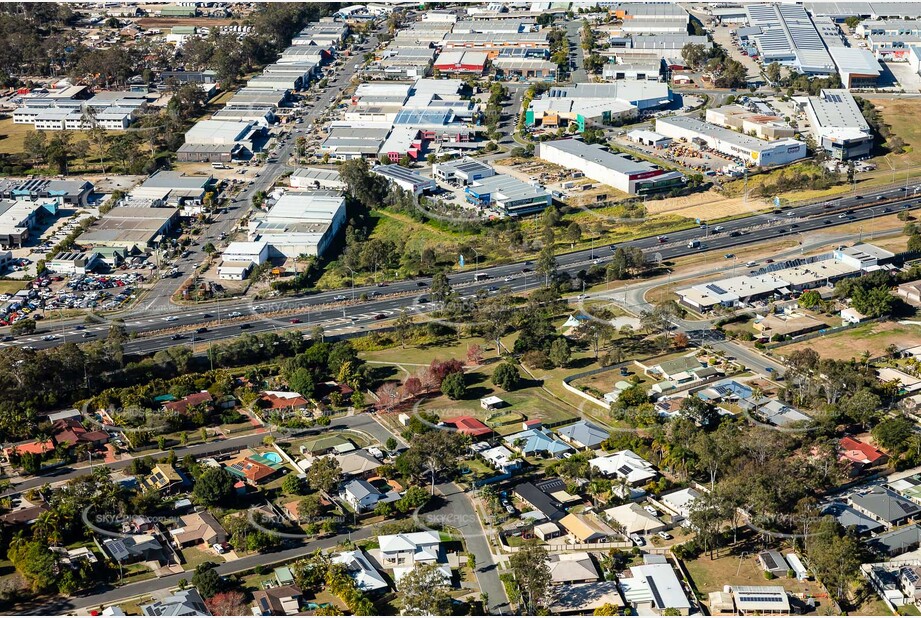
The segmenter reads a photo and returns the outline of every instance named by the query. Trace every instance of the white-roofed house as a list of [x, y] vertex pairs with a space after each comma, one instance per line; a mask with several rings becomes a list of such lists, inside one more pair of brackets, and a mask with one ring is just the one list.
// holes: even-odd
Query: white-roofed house
[[389, 584], [373, 565], [363, 550], [341, 552], [332, 556], [331, 563], [344, 565], [349, 575], [354, 581], [359, 590], [363, 592], [371, 592], [388, 588]]
[[691, 603], [686, 594], [680, 580], [671, 565], [666, 562], [660, 563], [646, 564], [630, 567], [631, 577], [621, 577], [620, 582], [620, 587], [626, 602], [635, 608], [640, 615], [661, 614], [667, 610], [677, 610], [680, 615], [689, 615], [691, 607]]
[[439, 571], [448, 583], [451, 578], [451, 573], [442, 547], [439, 533], [431, 530], [382, 536], [377, 537], [379, 548], [379, 563], [386, 569], [393, 569], [394, 579], [398, 584], [404, 575], [409, 572], [418, 564], [433, 563], [439, 565]]
[[652, 464], [630, 450], [625, 450], [589, 460], [590, 467], [596, 469], [604, 476], [625, 479], [630, 486], [642, 485], [654, 480], [659, 475]]
[[624, 533], [628, 535], [636, 533], [645, 535], [665, 530], [666, 526], [662, 521], [648, 512], [637, 503], [629, 502], [629, 503], [604, 510], [605, 517], [611, 522], [623, 527]]

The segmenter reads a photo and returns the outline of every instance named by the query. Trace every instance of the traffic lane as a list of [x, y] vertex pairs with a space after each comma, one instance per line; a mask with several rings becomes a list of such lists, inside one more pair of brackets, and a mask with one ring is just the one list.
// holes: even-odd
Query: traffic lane
[[[850, 219], [840, 217], [821, 206], [804, 207], [790, 211], [802, 216], [821, 213], [816, 219], [799, 219], [788, 221], [782, 217], [774, 217], [776, 227], [751, 227], [750, 218], [724, 223], [721, 235], [710, 235], [709, 230], [694, 228], [672, 233], [663, 246], [654, 236], [618, 244], [649, 250], [653, 248], [666, 260], [702, 251], [739, 246], [767, 239], [874, 218], [905, 208], [916, 208], [921, 200], [916, 197], [888, 204], [871, 205], [866, 203], [855, 205]], [[557, 260], [561, 270], [591, 265], [592, 249], [560, 255]], [[176, 327], [201, 323], [208, 318], [203, 315], [210, 311], [198, 307], [169, 313], [178, 319], [171, 324]], [[311, 295], [291, 298], [291, 303], [310, 306], [327, 304], [343, 294], [343, 289]], [[518, 274], [529, 262], [519, 262], [511, 264], [481, 269], [485, 273], [493, 275], [493, 279]], [[418, 287], [418, 280], [390, 283], [388, 287], [391, 293], [405, 293]], [[127, 323], [129, 331], [141, 333], [161, 329], [163, 325], [147, 319], [147, 324]], [[472, 283], [473, 272], [449, 276], [449, 280], [454, 286]], [[60, 341], [46, 342], [31, 340], [26, 345], [41, 348], [57, 345]], [[227, 302], [227, 308], [239, 310], [252, 301], [243, 300]], [[698, 249], [688, 248], [684, 242], [703, 239], [705, 247]], [[375, 285], [355, 289], [356, 294], [378, 291]], [[594, 249], [596, 255], [601, 252], [600, 258], [605, 258], [605, 245]], [[893, 190], [889, 194], [898, 195], [901, 191]], [[423, 279], [426, 288], [431, 280]], [[739, 232], [740, 236], [731, 236], [731, 232]], [[654, 253], [647, 259], [655, 259]], [[489, 287], [490, 282], [480, 287]]]

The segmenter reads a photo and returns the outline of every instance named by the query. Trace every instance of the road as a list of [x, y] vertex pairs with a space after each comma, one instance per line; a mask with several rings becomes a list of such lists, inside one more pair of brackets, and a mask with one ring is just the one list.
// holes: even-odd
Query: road
[[[321, 324], [328, 335], [369, 328], [405, 310], [411, 314], [426, 314], [430, 309], [427, 289], [430, 279], [392, 281], [384, 287], [369, 286], [275, 299], [258, 303], [248, 299], [226, 300], [194, 307], [169, 307], [161, 314], [154, 311], [126, 320], [126, 330], [138, 336], [125, 343], [126, 354], [146, 354], [184, 343], [217, 341], [235, 337], [245, 332], [285, 331], [294, 328], [308, 329]], [[645, 237], [621, 245], [641, 248], [649, 261], [664, 261], [705, 251], [721, 251], [759, 242], [872, 219], [904, 209], [921, 207], [921, 183], [876, 191], [866, 196], [851, 195], [785, 210], [783, 215], [759, 214], [703, 228], [691, 228], [669, 234], [667, 238]], [[474, 282], [471, 271], [450, 274], [449, 281], [460, 294], [468, 296], [500, 286], [507, 287], [513, 292], [522, 292], [542, 286], [544, 279], [534, 273], [531, 262], [519, 262], [480, 269], [488, 280]], [[50, 341], [43, 340], [43, 332], [0, 343], [0, 348], [17, 345], [38, 348], [51, 347], [76, 337], [105, 337], [109, 325], [99, 324], [81, 331], [53, 326], [54, 332], [64, 334]], [[557, 256], [558, 271], [574, 274], [610, 259], [613, 248], [604, 245]], [[207, 328], [207, 332], [195, 333], [196, 328]]]

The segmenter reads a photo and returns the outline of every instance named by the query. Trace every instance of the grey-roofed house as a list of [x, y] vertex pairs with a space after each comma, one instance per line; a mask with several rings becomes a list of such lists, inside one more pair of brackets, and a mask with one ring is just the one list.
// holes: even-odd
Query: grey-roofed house
[[149, 560], [160, 555], [163, 548], [157, 538], [150, 534], [139, 534], [116, 539], [112, 538], [103, 540], [103, 547], [110, 556], [117, 562], [123, 564]]
[[539, 489], [531, 482], [520, 484], [514, 488], [513, 493], [536, 510], [540, 512], [545, 518], [551, 521], [558, 521], [564, 517], [566, 513], [560, 509], [560, 505], [548, 495]]
[[874, 533], [884, 529], [885, 525], [870, 517], [841, 502], [833, 502], [821, 508], [821, 515], [834, 517], [842, 527], [846, 529], [853, 527], [856, 533], [860, 535]]
[[578, 552], [570, 554], [556, 554], [550, 556], [549, 564], [551, 580], [554, 584], [582, 582], [594, 582], [600, 579], [599, 572], [591, 555], [587, 552]]
[[881, 522], [887, 527], [893, 527], [902, 525], [914, 520], [921, 514], [921, 507], [909, 500], [888, 489], [879, 486], [875, 486], [865, 493], [853, 494], [849, 497], [850, 505], [856, 510]]
[[921, 543], [921, 525], [917, 524], [902, 528], [869, 539], [865, 542], [869, 548], [885, 556], [894, 557], [917, 549]]
[[140, 607], [144, 616], [212, 616], [197, 589], [191, 588], [185, 590], [181, 590], [161, 600]]
[[763, 570], [771, 573], [776, 576], [785, 576], [790, 567], [781, 553], [775, 550], [768, 550], [758, 554], [757, 558]]
[[340, 493], [340, 498], [347, 502], [351, 507], [357, 511], [363, 511], [373, 509], [375, 506], [385, 495], [372, 485], [363, 479], [355, 479], [344, 485]]
[[581, 449], [585, 448], [594, 449], [599, 447], [603, 441], [607, 439], [610, 435], [608, 431], [597, 426], [585, 420], [581, 420], [576, 423], [559, 429], [558, 428], [557, 433], [561, 438], [575, 447]]

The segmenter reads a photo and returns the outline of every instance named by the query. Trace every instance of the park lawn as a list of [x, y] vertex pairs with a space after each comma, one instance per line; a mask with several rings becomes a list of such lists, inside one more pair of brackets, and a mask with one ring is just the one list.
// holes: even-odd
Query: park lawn
[[629, 376], [622, 376], [619, 369], [614, 369], [576, 380], [570, 383], [574, 388], [587, 387], [592, 388], [603, 394], [613, 391], [617, 382], [624, 381], [630, 381], [635, 377], [640, 379], [640, 383], [648, 388], [652, 386], [653, 380], [647, 377], [637, 365], [632, 364], [627, 367]]
[[781, 357], [790, 355], [793, 351], [808, 348], [815, 350], [820, 357], [841, 360], [847, 360], [860, 357], [865, 351], [869, 351], [871, 357], [883, 356], [890, 345], [905, 347], [921, 343], [921, 325], [905, 324], [887, 321], [863, 324], [851, 329], [774, 349], [774, 354]]
[[225, 561], [224, 557], [216, 554], [211, 551], [205, 550], [199, 547], [189, 547], [181, 550], [182, 555], [185, 560], [184, 567], [186, 571], [194, 570], [199, 565], [208, 562], [221, 563]]
[[[427, 366], [434, 360], [458, 359], [466, 362], [466, 356], [469, 345], [476, 344], [480, 346], [483, 351], [484, 362], [490, 361], [496, 357], [495, 347], [492, 342], [487, 342], [481, 338], [460, 338], [456, 344], [441, 346], [434, 345], [420, 347], [408, 345], [403, 349], [398, 344], [394, 347], [381, 350], [363, 351], [359, 354], [364, 360], [378, 364], [387, 364], [395, 366], [402, 366], [412, 374], [414, 366]], [[504, 347], [511, 348], [518, 334], [511, 334], [501, 339]]]
[[11, 116], [0, 119], [0, 154], [16, 154], [24, 152], [24, 140], [27, 133], [35, 130], [34, 126], [29, 124], [15, 124]]

